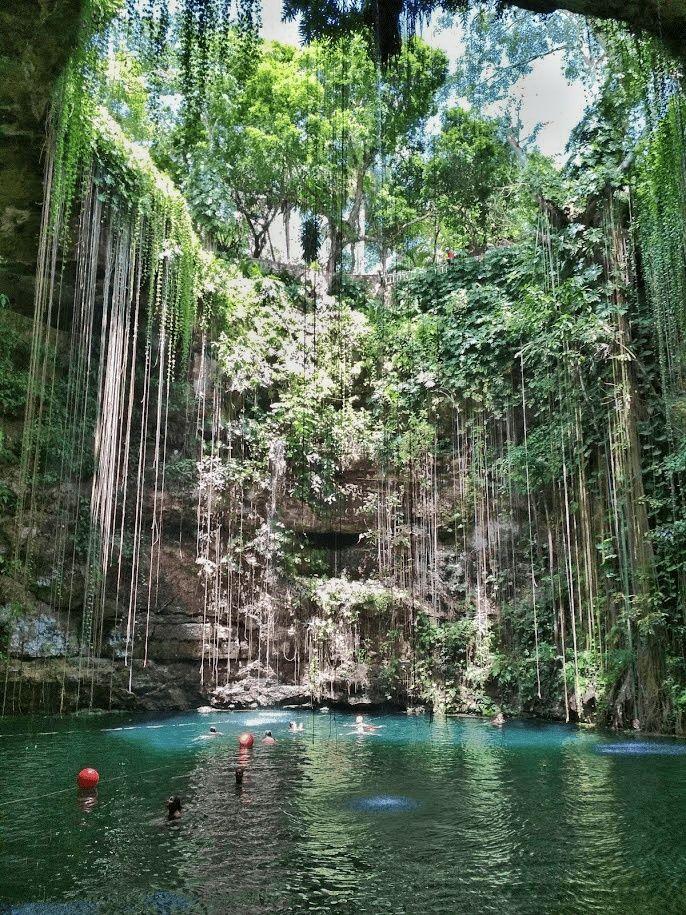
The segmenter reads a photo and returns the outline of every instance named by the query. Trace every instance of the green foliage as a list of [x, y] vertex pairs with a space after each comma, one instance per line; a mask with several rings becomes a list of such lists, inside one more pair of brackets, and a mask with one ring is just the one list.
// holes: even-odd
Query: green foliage
[[504, 221], [503, 209], [507, 207], [509, 186], [513, 181], [515, 170], [514, 153], [498, 135], [497, 123], [477, 119], [458, 107], [446, 112], [443, 117], [442, 129], [433, 143], [424, 176], [425, 187], [445, 235], [456, 248], [475, 248], [497, 240], [497, 229]]
[[141, 234], [145, 247], [146, 262], [155, 266], [149, 273], [149, 297], [152, 305], [148, 315], [148, 326], [152, 327], [155, 309], [161, 310], [158, 264], [167, 263], [175, 274], [175, 294], [166, 304], [165, 318], [173, 347], [178, 346], [181, 353], [187, 353], [196, 317], [200, 263], [200, 243], [194, 230], [188, 206], [180, 193], [169, 179], [155, 167], [149, 155], [139, 146], [129, 140], [112, 118], [101, 109], [94, 120], [97, 130], [94, 139], [94, 155], [98, 168], [97, 184], [104, 199], [127, 214], [135, 213], [134, 225]]
[[172, 494], [186, 494], [194, 489], [197, 484], [197, 462], [189, 458], [179, 456], [178, 458], [168, 461], [165, 467], [165, 486]]
[[110, 55], [103, 80], [101, 103], [121, 127], [129, 139], [141, 143], [150, 141], [154, 138], [153, 125], [149, 109], [149, 91], [146, 72], [142, 63], [128, 51], [121, 49]]
[[[466, 686], [471, 691], [475, 684], [470, 681], [470, 664], [476, 651], [476, 631], [473, 619], [467, 617], [450, 622], [440, 623], [431, 619], [427, 614], [422, 612], [418, 615], [415, 627], [414, 651], [415, 655], [414, 672], [415, 690], [419, 699], [432, 705], [445, 704], [448, 710], [464, 706], [460, 696], [460, 687]], [[481, 690], [476, 690], [482, 697]]]
[[404, 258], [412, 265], [435, 262], [446, 248], [476, 251], [511, 236], [516, 229], [517, 219], [531, 194], [523, 191], [524, 170], [506, 136], [505, 124], [476, 115], [458, 107], [443, 111], [440, 130], [423, 141], [399, 150], [386, 161], [386, 177], [378, 188], [371, 188], [369, 217], [389, 248], [404, 250]]
[[[446, 57], [419, 41], [412, 41], [381, 78], [364, 42], [359, 37], [300, 49], [274, 42], [256, 44], [247, 68], [240, 36], [235, 33], [225, 48], [221, 68], [208, 85], [204, 128], [193, 136], [191, 146], [186, 135], [180, 135], [176, 156], [178, 170], [198, 220], [224, 242], [225, 233], [240, 229], [235, 217], [248, 232], [253, 256], [260, 257], [268, 244], [270, 227], [278, 214], [297, 209], [326, 220], [330, 237], [341, 232], [345, 244], [355, 242], [362, 228], [358, 225], [360, 197], [377, 180], [371, 168], [380, 155], [389, 155], [401, 148], [435, 110], [435, 93], [446, 77]], [[313, 236], [304, 255], [307, 263], [317, 255]]]
[[77, 46], [59, 80], [53, 104], [52, 124], [54, 131], [54, 162], [51, 182], [50, 209], [51, 230], [59, 232], [64, 242], [68, 240], [71, 220], [75, 206], [78, 201], [84, 177], [84, 170], [88, 167], [93, 145], [95, 118], [100, 91], [103, 62], [102, 49], [107, 40], [106, 31], [121, 6], [120, 0], [87, 0], [83, 3]]
[[459, 58], [457, 68], [451, 82], [458, 97], [467, 99], [472, 106], [482, 110], [496, 102], [510, 99], [510, 91], [517, 81], [531, 73], [535, 63], [553, 55], [561, 55], [564, 62], [564, 74], [569, 83], [582, 79], [589, 82], [593, 76], [593, 60], [600, 52], [597, 41], [586, 25], [582, 17], [566, 12], [556, 12], [544, 18], [533, 16], [525, 10], [506, 8], [497, 3], [482, 3], [463, 15], [465, 51]]
[[0, 515], [12, 515], [16, 509], [17, 503], [16, 493], [4, 482], [0, 480]]
[[28, 379], [29, 343], [26, 338], [26, 333], [21, 333], [10, 319], [11, 313], [4, 307], [0, 311], [0, 416], [15, 418], [21, 415], [25, 404]]
[[[368, 326], [365, 317], [344, 302], [320, 308], [315, 323], [307, 295], [297, 288], [292, 294], [283, 283], [271, 277], [246, 278], [227, 271], [222, 282], [218, 275], [213, 282], [211, 311], [216, 342], [214, 347], [221, 381], [232, 401], [236, 435], [241, 445], [245, 472], [266, 474], [272, 443], [283, 441], [293, 495], [329, 512], [342, 495], [340, 474], [362, 454], [368, 429], [368, 414], [350, 397], [342, 408], [336, 404], [360, 371]], [[346, 371], [341, 373], [337, 364], [338, 354], [345, 356]]]
[[357, 622], [363, 612], [369, 617], [384, 615], [393, 603], [393, 594], [380, 583], [372, 581], [352, 581], [345, 578], [328, 578], [312, 584], [312, 601], [321, 614], [322, 621], [318, 629], [321, 637], [327, 625], [343, 622], [350, 624]]
[[670, 698], [670, 702], [672, 713], [672, 725], [678, 734], [683, 734], [686, 723], [686, 659], [682, 656], [669, 654], [666, 659], [666, 669], [667, 675], [663, 685]]

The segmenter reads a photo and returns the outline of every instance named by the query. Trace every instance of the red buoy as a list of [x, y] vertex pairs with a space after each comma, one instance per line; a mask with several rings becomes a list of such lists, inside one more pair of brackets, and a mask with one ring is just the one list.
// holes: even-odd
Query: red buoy
[[254, 743], [254, 736], [250, 733], [244, 733], [239, 736], [238, 742], [240, 747], [249, 749], [253, 747]]
[[79, 772], [76, 780], [78, 788], [87, 790], [95, 788], [98, 784], [99, 780], [99, 773], [94, 768], [86, 767]]

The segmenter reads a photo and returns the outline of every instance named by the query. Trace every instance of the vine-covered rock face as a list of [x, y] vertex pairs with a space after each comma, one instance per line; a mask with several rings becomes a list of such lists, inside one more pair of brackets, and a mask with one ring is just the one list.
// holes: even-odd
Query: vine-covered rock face
[[[37, 287], [35, 334], [27, 346], [19, 324], [0, 337], [0, 462], [13, 468], [0, 482], [0, 654], [9, 655], [2, 706], [9, 711], [97, 706], [176, 707], [207, 699], [230, 706], [301, 699], [429, 702], [452, 711], [553, 713], [574, 720], [598, 715], [619, 725], [638, 715], [646, 729], [680, 729], [685, 700], [683, 555], [686, 476], [683, 411], [684, 245], [683, 100], [674, 84], [655, 103], [642, 150], [632, 160], [637, 101], [620, 115], [593, 113], [574, 140], [584, 177], [543, 168], [555, 202], [540, 205], [538, 180], [520, 169], [494, 128], [459, 110], [446, 113], [431, 161], [441, 182], [416, 180], [432, 192], [417, 212], [443, 218], [446, 241], [465, 240], [437, 267], [438, 237], [409, 265], [434, 264], [394, 280], [393, 297], [379, 284], [379, 303], [337, 281], [335, 298], [311, 281], [291, 284], [226, 262], [201, 249], [187, 201], [134, 138], [142, 138], [87, 90], [91, 41], [81, 41], [61, 84]], [[1, 15], [9, 40], [0, 77], [6, 140], [0, 211], [6, 290], [0, 287], [0, 322], [11, 304], [28, 313], [40, 194], [40, 153], [48, 98], [72, 41], [78, 4], [55, 0], [33, 21], [22, 3]], [[452, 182], [485, 146], [491, 181], [480, 183], [467, 216], [454, 224], [449, 215], [474, 182]], [[334, 271], [346, 240], [331, 207], [329, 268]], [[92, 37], [109, 0], [90, 0], [83, 28]], [[625, 193], [625, 163], [633, 160], [639, 232]], [[380, 99], [377, 70], [358, 39], [372, 98]], [[370, 170], [359, 173], [351, 212], [358, 216]], [[15, 530], [7, 519], [13, 499], [19, 504]], [[660, 85], [650, 65], [641, 69], [651, 86]], [[498, 211], [516, 209], [512, 223]]]
[[0, 289], [26, 313], [30, 314], [33, 301], [33, 291], [43, 195], [43, 179], [47, 118], [55, 86], [75, 44], [83, 0], [49, 0], [39, 3], [34, 0], [13, 0], [0, 7], [0, 165]]

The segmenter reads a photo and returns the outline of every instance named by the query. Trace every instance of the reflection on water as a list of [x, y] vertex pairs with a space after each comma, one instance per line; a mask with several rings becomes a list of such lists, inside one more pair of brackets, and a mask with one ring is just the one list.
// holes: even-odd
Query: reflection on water
[[[511, 723], [500, 729], [475, 720], [388, 716], [372, 720], [385, 727], [370, 735], [351, 732], [352, 715], [255, 711], [244, 713], [86, 719], [4, 721], [0, 727], [0, 898], [15, 912], [98, 912], [385, 913], [686, 912], [686, 746], [673, 740], [616, 739], [566, 726]], [[82, 797], [73, 786], [75, 773], [86, 764], [97, 767], [102, 777], [97, 792]], [[236, 737], [247, 729], [259, 735], [269, 728], [277, 739], [277, 745], [239, 752]], [[183, 800], [183, 817], [171, 826], [166, 823], [165, 799], [178, 794]], [[288, 733], [288, 720], [305, 723], [304, 733]], [[246, 767], [241, 787], [236, 785], [236, 766]], [[202, 741], [213, 725], [220, 734]]]
[[77, 789], [76, 794], [76, 799], [79, 809], [86, 813], [91, 811], [97, 804], [98, 793], [96, 788], [93, 789]]
[[398, 813], [416, 809], [419, 805], [417, 801], [411, 798], [399, 796], [379, 795], [363, 798], [357, 799], [351, 803], [351, 807], [356, 810], [373, 812], [377, 811]]
[[596, 748], [599, 753], [603, 755], [631, 755], [635, 756], [644, 755], [686, 755], [686, 746], [665, 742], [649, 742], [632, 740], [628, 740], [620, 743], [599, 743]]

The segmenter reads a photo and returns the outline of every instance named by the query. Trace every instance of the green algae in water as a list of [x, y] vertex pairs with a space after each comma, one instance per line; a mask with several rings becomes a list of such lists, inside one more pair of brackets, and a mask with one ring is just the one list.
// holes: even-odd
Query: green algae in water
[[[355, 735], [351, 716], [268, 711], [227, 714], [5, 721], [0, 728], [0, 831], [0, 898], [10, 912], [319, 912], [392, 913], [677, 912], [686, 909], [686, 770], [680, 742], [609, 737], [560, 725], [509, 723], [503, 728], [468, 719], [442, 721], [402, 716], [372, 718], [384, 727], [373, 735]], [[279, 742], [270, 748], [255, 743], [241, 791], [234, 785], [238, 734], [249, 728], [257, 735], [271, 729]], [[85, 805], [74, 787], [75, 773], [84, 765], [95, 765], [102, 775], [95, 804]], [[182, 820], [171, 827], [165, 823], [164, 800], [176, 793], [185, 801]], [[286, 731], [292, 717], [306, 725], [302, 734]], [[657, 746], [662, 751], [635, 755], [639, 745]]]

